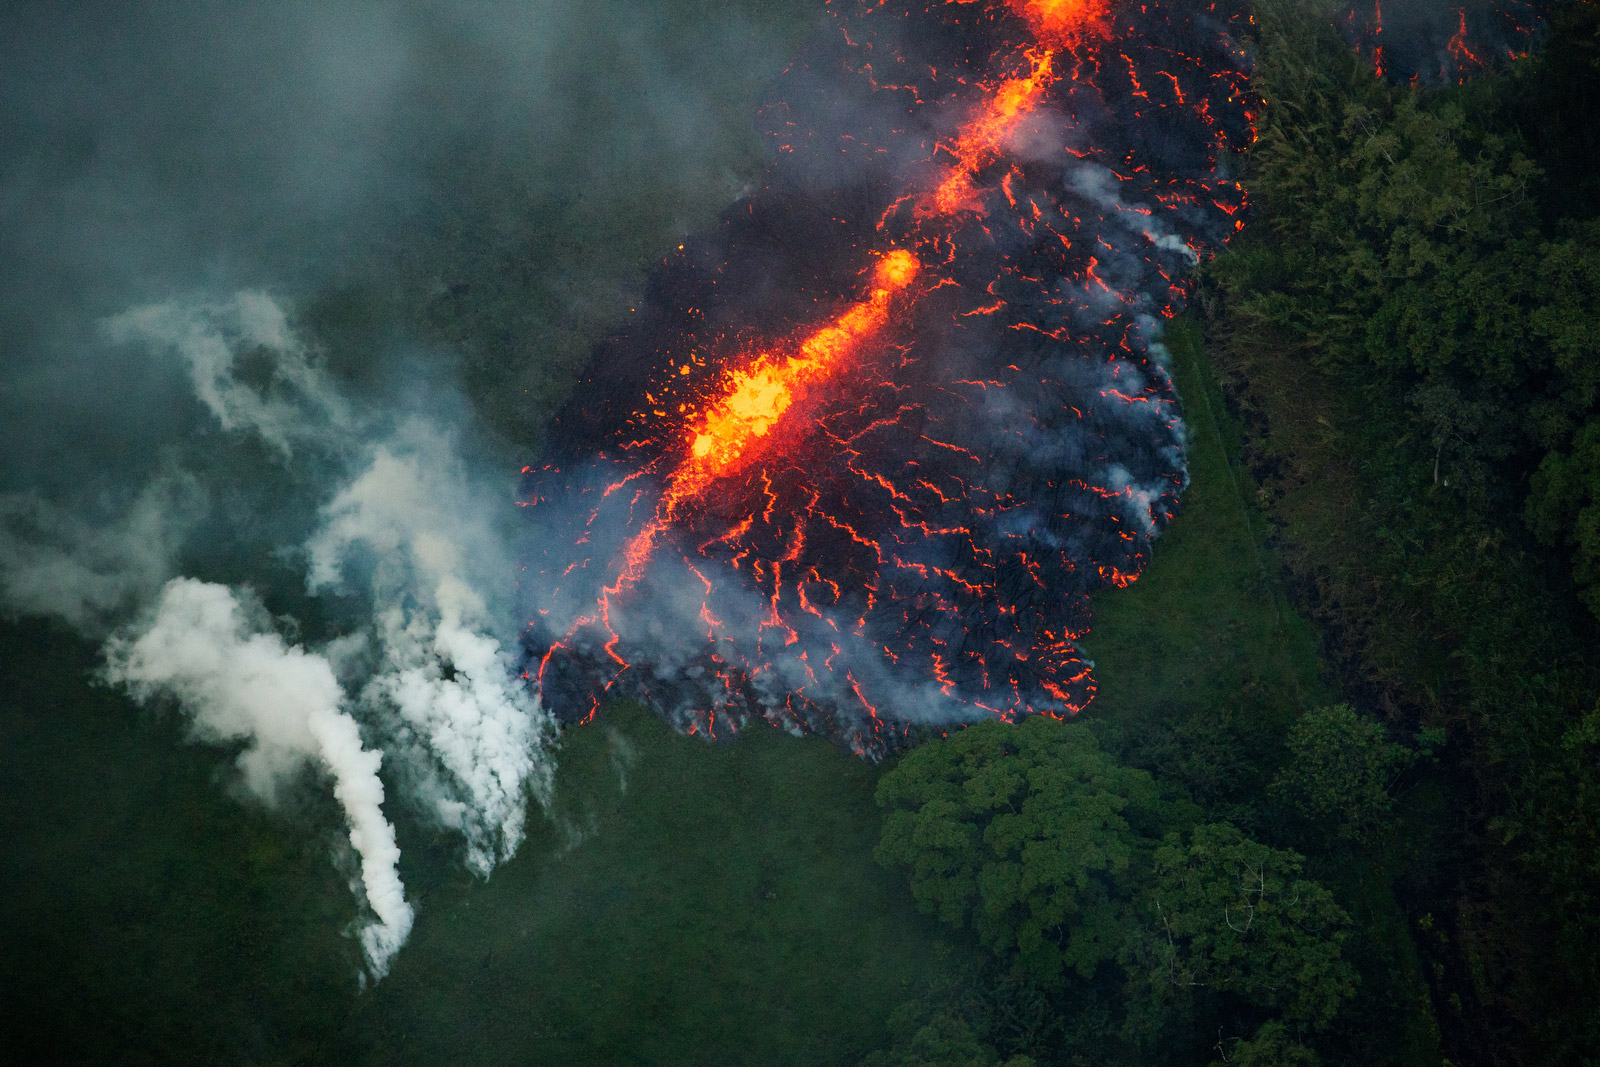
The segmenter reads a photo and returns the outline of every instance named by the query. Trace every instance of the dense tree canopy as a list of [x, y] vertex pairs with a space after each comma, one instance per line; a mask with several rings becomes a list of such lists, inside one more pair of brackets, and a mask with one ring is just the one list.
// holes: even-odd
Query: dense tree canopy
[[[1251, 840], [1229, 822], [1201, 822], [1194, 803], [1159, 790], [1149, 773], [1124, 766], [1098, 746], [1088, 725], [1040, 716], [1013, 726], [988, 721], [912, 750], [879, 784], [878, 800], [887, 809], [879, 858], [907, 870], [918, 904], [953, 926], [970, 926], [984, 944], [1034, 986], [1112, 990], [1120, 1039], [1132, 1054], [1157, 1047], [1170, 1030], [1219, 1011], [1264, 1014], [1301, 1029], [1326, 1027], [1355, 988], [1354, 972], [1340, 953], [1349, 919], [1325, 887], [1302, 875], [1303, 857]], [[918, 1030], [909, 1048], [950, 1041], [964, 1031], [937, 1017]]]
[[[1291, 1023], [1325, 1028], [1354, 989], [1354, 973], [1340, 955], [1349, 919], [1325, 887], [1301, 876], [1303, 857], [1249, 840], [1232, 824], [1197, 825], [1188, 835], [1169, 834], [1154, 852], [1152, 876], [1139, 901], [1147, 915], [1141, 963], [1157, 965], [1143, 976], [1153, 993], [1199, 987], [1236, 994], [1254, 1005], [1275, 1010]], [[1152, 910], [1160, 925], [1148, 921]]]
[[1384, 724], [1358, 715], [1347, 703], [1312, 709], [1303, 714], [1291, 731], [1288, 741], [1291, 759], [1271, 788], [1297, 811], [1332, 828], [1339, 838], [1369, 845], [1388, 827], [1393, 806], [1389, 791], [1398, 774], [1414, 760], [1413, 751], [1389, 741]]
[[[1600, 1042], [1600, 963], [1587, 948], [1600, 934], [1591, 889], [1600, 878], [1600, 767], [1582, 730], [1600, 689], [1595, 648], [1600, 555], [1600, 185], [1594, 166], [1594, 102], [1600, 99], [1600, 3], [1559, 0], [1548, 9], [1548, 35], [1530, 57], [1459, 84], [1427, 88], [1389, 84], [1337, 37], [1330, 4], [1261, 0], [1255, 85], [1267, 103], [1244, 177], [1260, 209], [1242, 237], [1203, 272], [1215, 351], [1239, 405], [1252, 412], [1250, 451], [1306, 609], [1317, 617], [1356, 703], [1382, 709], [1398, 739], [1425, 727], [1451, 739], [1429, 784], [1448, 811], [1399, 863], [1428, 855], [1427, 876], [1408, 885], [1417, 922], [1451, 918], [1417, 943], [1436, 956], [1432, 986], [1451, 1057], [1521, 1063], [1595, 1062]], [[1330, 717], [1295, 742], [1327, 762], [1318, 771], [1298, 757], [1279, 780], [1277, 795], [1351, 841], [1385, 838], [1384, 741]]]
[[1015, 951], [1030, 966], [1051, 974], [1066, 964], [1085, 977], [1118, 952], [1123, 906], [1140, 874], [1141, 843], [1167, 816], [1150, 775], [1115, 764], [1085, 727], [1036, 716], [1014, 727], [988, 721], [912, 751], [879, 787], [879, 802], [888, 809], [879, 856], [883, 861], [907, 868], [918, 904], [954, 925], [970, 924], [987, 947]]

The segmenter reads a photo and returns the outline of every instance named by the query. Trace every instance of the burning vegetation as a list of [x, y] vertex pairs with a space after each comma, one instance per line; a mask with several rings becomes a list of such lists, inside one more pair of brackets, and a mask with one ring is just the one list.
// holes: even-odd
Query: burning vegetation
[[1093, 699], [1094, 681], [1080, 650], [1092, 590], [1136, 580], [1185, 483], [1182, 423], [1159, 341], [1162, 323], [1183, 304], [1182, 272], [1239, 228], [1246, 195], [1232, 175], [1234, 157], [1250, 142], [1253, 108], [1234, 28], [1247, 17], [1213, 5], [1110, 5], [1087, 0], [1013, 0], [1009, 3], [829, 4], [832, 26], [785, 74], [763, 115], [774, 152], [762, 188], [729, 210], [717, 232], [690, 240], [659, 268], [629, 326], [598, 349], [589, 375], [557, 426], [560, 455], [528, 476], [526, 501], [547, 533], [543, 556], [526, 562], [536, 683], [548, 705], [568, 720], [589, 715], [604, 695], [641, 698], [689, 732], [724, 733], [756, 715], [796, 732], [828, 731], [860, 751], [882, 751], [916, 723], [1073, 714]]
[[1370, 6], [1352, 5], [1346, 13], [1340, 30], [1355, 51], [1371, 60], [1374, 76], [1417, 87], [1460, 84], [1494, 66], [1529, 56], [1542, 29], [1538, 3], [1522, 0], [1443, 5], [1391, 2], [1386, 16], [1384, 0], [1373, 0]]

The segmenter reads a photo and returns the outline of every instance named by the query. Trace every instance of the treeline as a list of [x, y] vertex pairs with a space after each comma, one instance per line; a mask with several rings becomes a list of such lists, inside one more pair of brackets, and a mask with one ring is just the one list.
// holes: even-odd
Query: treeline
[[1215, 358], [1231, 373], [1234, 396], [1252, 414], [1257, 460], [1305, 606], [1321, 620], [1352, 696], [1403, 729], [1445, 729], [1456, 821], [1433, 828], [1445, 850], [1429, 887], [1409, 887], [1412, 909], [1441, 917], [1450, 940], [1433, 987], [1451, 1058], [1503, 1063], [1594, 1062], [1600, 1055], [1600, 918], [1594, 908], [1600, 876], [1600, 678], [1593, 611], [1600, 608], [1600, 325], [1600, 201], [1594, 117], [1600, 98], [1600, 10], [1590, 0], [1567, 0], [1550, 11], [1548, 44], [1536, 57], [1457, 87], [1421, 92], [1384, 83], [1343, 46], [1315, 5], [1272, 0], [1263, 3], [1256, 84], [1268, 103], [1246, 178], [1261, 209], [1245, 240], [1212, 263], [1207, 275]]
[[[931, 1001], [905, 1005], [890, 1023], [898, 1043], [866, 1063], [883, 1067], [1173, 1063], [1318, 1064], [1317, 1045], [1350, 1046], [1332, 1032], [1356, 990], [1359, 972], [1344, 950], [1348, 939], [1364, 935], [1330, 888], [1308, 875], [1303, 854], [1254, 837], [1194, 801], [1185, 789], [1123, 762], [1088, 724], [1035, 717], [1013, 727], [987, 722], [912, 750], [881, 782], [877, 796], [886, 813], [879, 859], [906, 871], [917, 903], [954, 927], [968, 929], [991, 954], [986, 970]], [[1290, 757], [1258, 802], [1267, 820], [1325, 847], [1362, 848], [1394, 825], [1389, 786], [1415, 755], [1343, 705], [1307, 711], [1289, 733]]]
[[919, 902], [990, 949], [990, 964], [945, 998], [905, 1006], [895, 1018], [896, 1045], [872, 1062], [890, 1065], [1401, 1062], [1600, 1063], [1600, 653], [1600, 325], [1600, 134], [1600, 12], [1591, 0], [1563, 0], [1549, 12], [1547, 44], [1532, 57], [1459, 86], [1421, 89], [1387, 83], [1337, 35], [1342, 9], [1318, 0], [1260, 0], [1253, 81], [1266, 104], [1244, 176], [1256, 213], [1240, 240], [1204, 269], [1200, 292], [1210, 352], [1245, 436], [1245, 456], [1297, 609], [1315, 622], [1347, 705], [1303, 708], [1289, 734], [1263, 720], [1251, 747], [1276, 753], [1280, 768], [1219, 804], [1172, 776], [1151, 775], [1113, 722], [973, 728], [916, 749], [883, 779], [883, 861], [905, 868]]

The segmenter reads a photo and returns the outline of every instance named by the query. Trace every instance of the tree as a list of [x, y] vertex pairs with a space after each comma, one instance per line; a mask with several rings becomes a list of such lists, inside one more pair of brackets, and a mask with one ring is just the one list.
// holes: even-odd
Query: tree
[[1592, 611], [1600, 616], [1600, 418], [1588, 423], [1577, 435], [1569, 452], [1551, 452], [1544, 458], [1532, 479], [1527, 507], [1527, 522], [1532, 531], [1547, 545], [1569, 544], [1573, 549], [1572, 571], [1583, 598]]
[[[1058, 1005], [1095, 1003], [1113, 1008], [1094, 1026], [1118, 1051], [1113, 1059], [1141, 1058], [1186, 1040], [1195, 1019], [1215, 1009], [1277, 1015], [1294, 1027], [1325, 1027], [1354, 988], [1354, 971], [1340, 956], [1348, 919], [1324, 887], [1301, 876], [1302, 856], [1254, 842], [1229, 822], [1195, 825], [1198, 808], [1160, 793], [1148, 773], [1123, 766], [1099, 749], [1087, 725], [1034, 717], [1014, 726], [989, 721], [916, 748], [880, 781], [877, 800], [887, 809], [878, 858], [908, 871], [917, 904], [955, 926], [970, 926], [1010, 978]], [[954, 1059], [904, 1059], [904, 1063], [974, 1063], [960, 1014], [906, 1026], [897, 1050], [949, 1048]], [[993, 1018], [971, 1041], [1034, 1051], [1041, 1046], [1004, 1037]]]
[[1234, 1039], [1231, 1049], [1225, 1049], [1219, 1044], [1222, 1060], [1213, 1062], [1212, 1067], [1303, 1067], [1320, 1067], [1320, 1059], [1315, 1052], [1294, 1040], [1285, 1026], [1281, 1022], [1273, 1021], [1263, 1025], [1250, 1040]]
[[1309, 818], [1331, 825], [1338, 838], [1371, 845], [1391, 821], [1392, 801], [1388, 791], [1397, 775], [1413, 761], [1414, 755], [1402, 746], [1389, 741], [1383, 724], [1360, 717], [1347, 703], [1311, 709], [1303, 714], [1291, 730], [1288, 743], [1292, 759], [1269, 789]]
[[1035, 1067], [1033, 1059], [1024, 1055], [1013, 1056], [1002, 1064], [998, 1053], [975, 1035], [971, 1026], [951, 1011], [938, 1011], [924, 1019], [914, 1006], [907, 1006], [890, 1018], [890, 1028], [896, 1040], [888, 1052], [875, 1052], [862, 1062], [862, 1067]]
[[1300, 876], [1302, 856], [1252, 841], [1229, 823], [1196, 826], [1188, 835], [1169, 834], [1154, 854], [1151, 880], [1140, 901], [1147, 931], [1126, 963], [1135, 987], [1142, 987], [1157, 1004], [1199, 988], [1235, 995], [1256, 1006], [1278, 1011], [1287, 1022], [1325, 1028], [1354, 989], [1355, 972], [1340, 954], [1349, 920], [1324, 886]]
[[1086, 726], [1036, 715], [1013, 727], [990, 720], [914, 750], [879, 783], [878, 803], [888, 809], [878, 853], [880, 861], [907, 868], [918, 906], [955, 926], [969, 925], [988, 948], [1015, 952], [1023, 966], [1049, 976], [1069, 965], [1085, 977], [1119, 952], [1126, 933], [1125, 904], [1138, 880], [1142, 843], [1156, 833], [1165, 815], [1155, 784], [1147, 773], [1121, 766], [1101, 751]]

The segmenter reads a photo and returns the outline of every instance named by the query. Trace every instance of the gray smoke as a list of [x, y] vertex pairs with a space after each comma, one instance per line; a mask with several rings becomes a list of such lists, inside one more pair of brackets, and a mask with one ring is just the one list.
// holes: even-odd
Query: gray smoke
[[[105, 335], [115, 343], [139, 343], [172, 350], [186, 366], [194, 394], [223, 430], [256, 434], [285, 461], [292, 460], [296, 441], [324, 441], [351, 428], [352, 417], [344, 400], [309, 362], [306, 346], [293, 334], [283, 309], [264, 291], [242, 291], [220, 304], [169, 303], [129, 309], [108, 321]], [[271, 382], [258, 387], [241, 380], [234, 374], [240, 354], [260, 352], [270, 355]]]
[[[262, 443], [268, 465], [304, 464], [346, 472], [313, 516], [314, 531], [302, 546], [283, 546], [302, 563], [309, 593], [356, 592], [359, 622], [316, 650], [287, 642], [252, 592], [184, 576], [165, 581], [157, 603], [108, 639], [106, 677], [142, 701], [169, 694], [190, 718], [197, 739], [245, 744], [237, 764], [247, 791], [271, 805], [284, 781], [310, 763], [325, 771], [343, 808], [361, 871], [358, 894], [369, 914], [358, 932], [370, 975], [383, 977], [414, 920], [397, 869], [399, 854], [377, 771], [386, 762], [420, 816], [463, 837], [465, 861], [481, 877], [514, 854], [523, 837], [527, 797], [548, 801], [550, 724], [507, 649], [518, 627], [505, 592], [514, 575], [511, 481], [471, 469], [452, 435], [422, 415], [361, 411], [318, 369], [315, 353], [269, 294], [248, 290], [221, 301], [179, 301], [131, 309], [105, 323], [106, 334], [145, 358], [178, 362], [219, 430]], [[149, 483], [121, 522], [86, 530], [32, 494], [0, 498], [0, 572], [11, 611], [56, 615], [79, 627], [140, 599], [174, 570], [183, 533], [198, 520], [194, 477], [172, 474]], [[187, 486], [189, 507], [171, 510], [172, 498]]]
[[153, 598], [171, 573], [173, 559], [183, 538], [204, 511], [205, 492], [196, 478], [179, 470], [166, 471], [149, 481], [126, 506], [107, 515], [102, 508], [67, 509], [30, 490], [0, 496], [0, 605], [15, 614], [57, 616], [84, 633], [101, 634], [110, 622]]
[[286, 1], [190, 0], [151, 6], [75, 0], [0, 8], [0, 351], [0, 613], [54, 617], [106, 645], [107, 678], [142, 700], [172, 700], [201, 740], [238, 745], [241, 787], [269, 805], [309, 770], [326, 776], [343, 809], [359, 870], [360, 938], [370, 975], [381, 977], [412, 923], [398, 874], [395, 823], [407, 817], [458, 835], [464, 864], [485, 877], [524, 837], [527, 799], [550, 792], [550, 722], [523, 682], [517, 655], [515, 474], [587, 344], [626, 304], [640, 264], [735, 196], [753, 156], [747, 96], [782, 65], [793, 26], [756, 8], [711, 19], [655, 0]]

